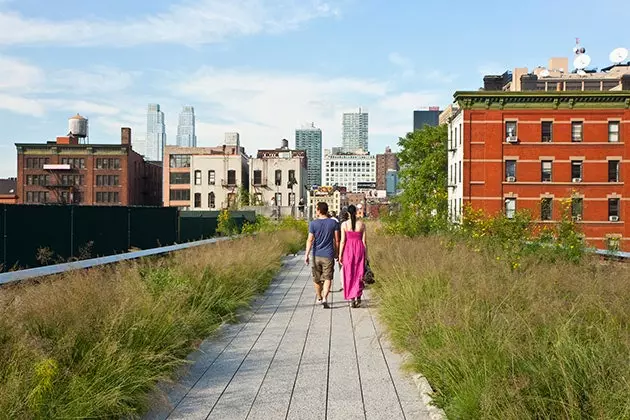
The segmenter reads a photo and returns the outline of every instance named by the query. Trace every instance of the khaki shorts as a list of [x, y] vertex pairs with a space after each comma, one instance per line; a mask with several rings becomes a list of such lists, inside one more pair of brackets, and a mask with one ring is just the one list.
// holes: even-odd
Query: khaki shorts
[[332, 281], [334, 274], [334, 259], [319, 257], [315, 256], [313, 260], [312, 267], [312, 271], [313, 281], [316, 283], [320, 283], [326, 281]]

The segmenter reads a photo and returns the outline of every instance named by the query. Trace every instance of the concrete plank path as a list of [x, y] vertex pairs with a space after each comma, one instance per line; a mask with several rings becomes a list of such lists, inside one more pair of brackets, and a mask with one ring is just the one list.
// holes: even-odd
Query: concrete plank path
[[[203, 342], [199, 350], [189, 357], [191, 364], [177, 384], [162, 386], [167, 400], [155, 405], [145, 419], [211, 419], [232, 420], [277, 419], [384, 420], [437, 418], [434, 410], [425, 406], [413, 381], [400, 370], [402, 360], [382, 337], [367, 290], [362, 308], [350, 309], [341, 292], [331, 293], [331, 309], [327, 310], [316, 304], [309, 268], [303, 263], [303, 254], [285, 258], [283, 268], [266, 293], [255, 300], [251, 311], [241, 317], [243, 322], [224, 326], [219, 334]], [[335, 272], [334, 291], [340, 289], [339, 273]]]

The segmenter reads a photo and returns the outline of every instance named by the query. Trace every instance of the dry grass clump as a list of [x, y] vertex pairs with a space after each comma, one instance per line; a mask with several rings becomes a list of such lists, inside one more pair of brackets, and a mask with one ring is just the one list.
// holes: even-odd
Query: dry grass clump
[[282, 256], [302, 242], [302, 232], [278, 231], [178, 252], [165, 257], [118, 264], [102, 268], [68, 273], [37, 284], [0, 290], [0, 418], [21, 419], [104, 417], [108, 418], [137, 417], [146, 409], [147, 397], [158, 381], [166, 379], [182, 364], [196, 342], [213, 332], [222, 322], [232, 319], [237, 309], [247, 306], [254, 295], [266, 288], [279, 268]]
[[522, 270], [513, 270], [502, 261], [488, 253], [475, 252], [460, 244], [444, 247], [440, 238], [432, 237], [410, 239], [373, 236], [370, 249], [380, 303], [380, 313], [398, 347], [412, 353], [412, 369], [425, 375], [435, 390], [434, 400], [452, 418], [465, 419], [588, 418], [607, 419], [630, 418], [630, 276], [627, 265], [605, 264], [588, 258], [579, 264], [565, 262], [547, 263], [524, 256]]

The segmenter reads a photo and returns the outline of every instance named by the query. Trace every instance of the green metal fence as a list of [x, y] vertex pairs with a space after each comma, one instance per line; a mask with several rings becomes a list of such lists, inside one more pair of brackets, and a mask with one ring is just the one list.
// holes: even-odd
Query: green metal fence
[[[0, 205], [0, 272], [16, 268], [34, 267], [71, 260], [111, 255], [129, 251], [134, 248], [147, 249], [210, 238], [216, 235], [219, 211], [180, 211], [176, 208], [169, 207], [75, 206], [49, 205]], [[240, 231], [245, 221], [255, 222], [255, 213], [251, 211], [229, 213]]]

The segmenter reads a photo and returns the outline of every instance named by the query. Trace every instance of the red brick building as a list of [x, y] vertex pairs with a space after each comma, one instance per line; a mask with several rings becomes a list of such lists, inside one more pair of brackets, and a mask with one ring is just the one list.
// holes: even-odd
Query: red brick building
[[398, 157], [396, 153], [392, 153], [390, 147], [386, 147], [384, 154], [376, 154], [376, 190], [386, 190], [386, 174], [389, 169], [399, 170], [399, 166]]
[[56, 141], [39, 144], [16, 143], [18, 172], [16, 191], [18, 204], [37, 204], [48, 203], [94, 205], [151, 205], [160, 206], [162, 197], [161, 188], [162, 169], [161, 162], [148, 162], [131, 148], [131, 128], [121, 128], [121, 142], [117, 144], [91, 144], [79, 143], [79, 139], [73, 136], [57, 137]]
[[599, 248], [620, 240], [622, 250], [630, 250], [630, 155], [624, 143], [630, 142], [630, 91], [478, 91], [474, 92], [456, 92], [454, 96], [459, 108], [449, 120], [449, 203], [452, 220], [459, 221], [464, 205], [469, 204], [490, 214], [504, 212], [510, 217], [516, 210], [529, 209], [540, 224], [556, 223], [561, 217], [561, 200], [569, 199], [572, 216], [578, 221], [588, 243]]

